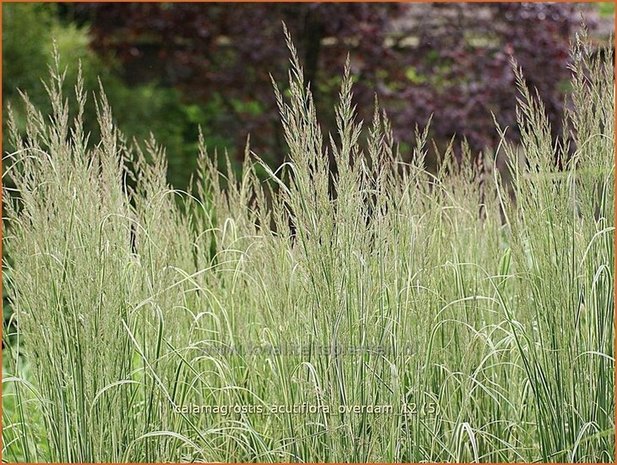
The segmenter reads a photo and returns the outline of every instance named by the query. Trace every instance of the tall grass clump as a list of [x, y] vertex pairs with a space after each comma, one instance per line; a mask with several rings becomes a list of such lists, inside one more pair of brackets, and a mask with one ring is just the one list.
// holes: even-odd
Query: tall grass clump
[[[514, 195], [506, 192], [490, 155], [475, 156], [464, 146], [460, 160], [448, 148], [437, 175], [425, 170], [428, 131], [419, 129], [411, 158], [399, 153], [386, 116], [376, 102], [373, 120], [365, 126], [356, 119], [349, 66], [345, 68], [333, 133], [324, 133], [293, 45], [288, 86], [274, 87], [290, 156], [284, 166], [271, 170], [247, 147], [243, 172], [221, 174], [201, 143], [199, 168], [187, 193], [171, 189], [166, 181], [166, 155], [154, 140], [129, 145], [117, 129], [103, 92], [96, 97], [101, 138], [92, 142], [82, 129], [86, 95], [79, 80], [74, 103], [63, 99], [64, 78], [57, 66], [47, 87], [53, 111], [44, 116], [24, 98], [29, 123], [25, 136], [12, 131], [12, 152], [5, 157], [4, 245], [7, 252], [5, 280], [14, 310], [12, 330], [5, 332], [3, 391], [3, 457], [9, 460], [74, 462], [232, 461], [285, 462], [611, 462], [614, 454], [614, 248], [614, 80], [612, 55], [595, 57], [580, 39], [573, 48], [572, 95], [563, 136], [554, 144], [542, 103], [518, 73], [520, 145], [502, 141], [495, 154], [510, 158]], [[265, 182], [256, 175], [258, 171], [269, 173]]]

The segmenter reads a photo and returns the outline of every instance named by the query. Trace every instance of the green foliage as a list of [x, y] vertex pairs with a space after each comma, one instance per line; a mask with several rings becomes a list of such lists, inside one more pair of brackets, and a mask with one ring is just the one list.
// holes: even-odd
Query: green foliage
[[49, 62], [49, 52], [48, 47], [51, 42], [51, 27], [53, 23], [53, 6], [49, 4], [36, 4], [17, 4], [5, 5], [3, 9], [3, 99], [10, 101], [18, 97], [18, 88], [31, 90], [31, 98], [40, 103], [45, 103], [45, 94], [40, 85], [40, 76], [44, 76]]
[[[26, 114], [17, 89], [25, 91], [36, 106], [44, 110], [49, 111], [47, 96], [39, 78], [45, 74], [53, 55], [54, 43], [61, 58], [61, 67], [67, 69], [66, 83], [76, 82], [77, 62], [81, 64], [86, 89], [97, 89], [99, 78], [115, 111], [115, 122], [122, 127], [128, 138], [147, 139], [154, 132], [170, 153], [169, 181], [176, 186], [185, 187], [196, 165], [195, 153], [198, 139], [198, 126], [202, 126], [206, 139], [210, 147], [224, 147], [227, 141], [209, 132], [210, 122], [220, 109], [218, 105], [198, 105], [193, 102], [187, 102], [179, 90], [160, 86], [155, 83], [127, 86], [119, 76], [119, 68], [113, 63], [104, 62], [90, 48], [90, 37], [87, 27], [79, 27], [71, 23], [66, 24], [59, 20], [54, 4], [28, 4], [12, 3], [4, 6], [3, 27], [3, 92], [5, 104], [12, 105], [15, 112], [15, 122], [20, 132], [25, 132]], [[98, 137], [98, 129], [96, 125], [96, 110], [91, 101], [85, 108], [85, 130]]]
[[[5, 196], [10, 273], [3, 276], [15, 308], [15, 341], [5, 353], [3, 428], [3, 457], [10, 460], [69, 462], [482, 462], [611, 462], [614, 451], [614, 214], [614, 86], [612, 56], [596, 58], [579, 42], [574, 54], [572, 108], [565, 121], [573, 155], [565, 144], [554, 145], [543, 107], [525, 87], [519, 72], [521, 148], [506, 142], [502, 131], [500, 148], [516, 161], [522, 152], [526, 162], [512, 166], [516, 202], [508, 196], [490, 162], [477, 166], [466, 146], [461, 164], [453, 160], [451, 146], [437, 176], [424, 169], [426, 132], [417, 131], [410, 164], [396, 149], [389, 122], [376, 104], [372, 123], [365, 129], [355, 116], [349, 63], [343, 79], [331, 138], [323, 133], [293, 45], [289, 92], [276, 94], [290, 161], [275, 172], [256, 158], [249, 156], [239, 177], [230, 170], [223, 189], [223, 177], [201, 143], [194, 183], [195, 197], [169, 187], [165, 157], [155, 141], [145, 142], [143, 151], [124, 146], [105, 97], [98, 95], [100, 138], [88, 149], [81, 118], [69, 119], [58, 69], [51, 80], [51, 120], [29, 107], [27, 138], [12, 130], [15, 151], [5, 158], [6, 173], [16, 188]], [[350, 406], [392, 405], [391, 414], [346, 411]], [[303, 414], [271, 412], [271, 406], [304, 406], [319, 408]], [[234, 405], [266, 410], [217, 413], [207, 409]], [[85, 104], [80, 79], [73, 111], [81, 116]], [[255, 174], [259, 166], [271, 180], [263, 184]], [[330, 157], [336, 162], [336, 177], [330, 179]], [[561, 172], [554, 165], [555, 157], [565, 162]]]
[[615, 6], [614, 2], [599, 2], [597, 5], [600, 15], [606, 17], [614, 17], [615, 13]]

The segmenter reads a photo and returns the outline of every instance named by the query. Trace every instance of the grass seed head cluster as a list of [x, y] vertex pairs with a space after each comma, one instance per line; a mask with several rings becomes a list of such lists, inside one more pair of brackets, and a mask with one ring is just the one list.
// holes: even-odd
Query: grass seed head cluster
[[[24, 98], [28, 122], [26, 136], [12, 130], [13, 152], [5, 157], [5, 237], [5, 281], [15, 313], [3, 376], [3, 457], [9, 460], [78, 462], [155, 461], [363, 462], [478, 461], [612, 461], [614, 448], [613, 321], [614, 239], [614, 76], [612, 55], [595, 59], [582, 39], [573, 48], [572, 104], [565, 117], [567, 133], [555, 144], [541, 103], [518, 74], [520, 146], [503, 141], [496, 150], [521, 163], [511, 163], [514, 193], [506, 191], [488, 153], [478, 165], [466, 148], [459, 162], [448, 149], [437, 175], [424, 169], [428, 132], [419, 129], [410, 164], [399, 153], [386, 116], [376, 103], [373, 121], [363, 125], [355, 116], [349, 65], [344, 73], [333, 133], [324, 133], [293, 45], [288, 87], [274, 87], [289, 153], [288, 162], [274, 171], [249, 150], [241, 175], [219, 173], [203, 144], [190, 192], [173, 191], [166, 181], [166, 155], [153, 139], [141, 145], [128, 144], [113, 123], [112, 112], [102, 92], [96, 98], [101, 140], [89, 141], [81, 126], [86, 93], [78, 81], [75, 102], [63, 98], [63, 75], [57, 67], [48, 85], [53, 114], [44, 116]], [[339, 406], [393, 405], [393, 414], [347, 411]], [[275, 405], [321, 407], [298, 414], [269, 411]], [[208, 406], [261, 406], [262, 413], [230, 409], [223, 415]], [[415, 406], [416, 411], [401, 415], [401, 405]], [[268, 172], [268, 181], [258, 179], [257, 170]]]

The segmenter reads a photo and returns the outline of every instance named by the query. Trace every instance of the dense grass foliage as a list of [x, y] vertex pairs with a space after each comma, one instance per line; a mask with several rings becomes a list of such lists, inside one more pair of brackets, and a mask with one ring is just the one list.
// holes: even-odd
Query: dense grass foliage
[[[76, 103], [64, 101], [62, 73], [56, 72], [48, 87], [53, 110], [49, 118], [30, 105], [27, 137], [12, 141], [18, 149], [5, 157], [5, 172], [16, 188], [5, 194], [5, 246], [9, 255], [4, 276], [15, 310], [15, 334], [4, 353], [3, 398], [3, 458], [10, 460], [80, 462], [114, 461], [356, 461], [520, 461], [612, 461], [614, 448], [613, 321], [614, 90], [612, 56], [591, 59], [582, 41], [574, 50], [572, 110], [566, 115], [564, 139], [554, 145], [542, 105], [519, 79], [521, 93], [518, 116], [523, 145], [515, 147], [503, 140], [498, 149], [521, 163], [512, 162], [514, 195], [504, 190], [488, 156], [477, 164], [467, 149], [460, 164], [447, 152], [437, 177], [423, 169], [426, 133], [419, 129], [412, 164], [402, 163], [386, 117], [376, 106], [373, 121], [364, 129], [354, 116], [349, 66], [344, 77], [333, 135], [323, 134], [293, 46], [289, 87], [276, 93], [289, 152], [288, 162], [275, 171], [263, 166], [247, 145], [247, 160], [240, 178], [222, 176], [203, 147], [192, 193], [173, 191], [165, 181], [165, 154], [153, 141], [131, 149], [119, 133], [104, 95], [97, 98], [101, 140], [89, 150], [80, 114], [70, 122], [68, 107], [83, 108], [86, 95], [78, 82]], [[257, 167], [269, 170], [270, 182], [260, 182], [254, 173]], [[393, 411], [377, 412], [360, 406], [389, 406]], [[330, 177], [329, 156], [337, 165]]]

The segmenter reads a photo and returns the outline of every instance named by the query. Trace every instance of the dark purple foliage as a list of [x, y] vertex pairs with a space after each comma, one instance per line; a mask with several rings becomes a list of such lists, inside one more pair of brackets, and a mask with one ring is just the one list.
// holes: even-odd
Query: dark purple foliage
[[370, 119], [375, 91], [391, 117], [396, 135], [403, 142], [410, 142], [415, 124], [424, 125], [434, 113], [431, 136], [442, 143], [454, 136], [459, 140], [465, 137], [475, 151], [495, 144], [496, 134], [491, 113], [495, 114], [500, 124], [511, 127], [510, 136], [516, 138], [514, 78], [510, 61], [513, 56], [522, 68], [530, 85], [537, 88], [545, 103], [556, 133], [559, 128], [568, 78], [569, 42], [579, 19], [576, 5], [503, 3], [471, 4], [225, 4], [151, 3], [99, 4], [74, 5], [75, 14], [91, 22], [95, 48], [103, 54], [112, 54], [121, 60], [127, 81], [134, 82], [156, 79], [167, 85], [181, 87], [190, 101], [220, 100], [221, 110], [216, 129], [223, 135], [235, 140], [238, 148], [243, 147], [243, 139], [250, 131], [252, 144], [257, 151], [279, 163], [284, 151], [269, 74], [284, 83], [288, 62], [281, 21], [288, 25], [305, 64], [305, 75], [312, 84], [324, 124], [330, 124], [345, 55], [350, 51], [353, 70], [358, 79], [355, 91], [361, 118]]

